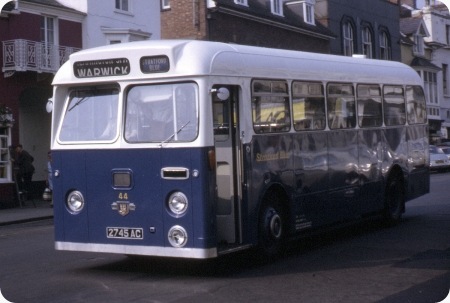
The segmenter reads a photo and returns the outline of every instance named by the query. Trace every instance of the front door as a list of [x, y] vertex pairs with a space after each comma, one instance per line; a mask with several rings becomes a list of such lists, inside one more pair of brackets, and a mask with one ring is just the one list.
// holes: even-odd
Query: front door
[[216, 177], [217, 185], [216, 210], [218, 234], [219, 243], [226, 244], [236, 244], [241, 241], [240, 230], [240, 212], [241, 190], [239, 184], [241, 184], [240, 152], [238, 103], [239, 87], [227, 85], [214, 85], [213, 89], [212, 99], [213, 105], [214, 129], [216, 161]]

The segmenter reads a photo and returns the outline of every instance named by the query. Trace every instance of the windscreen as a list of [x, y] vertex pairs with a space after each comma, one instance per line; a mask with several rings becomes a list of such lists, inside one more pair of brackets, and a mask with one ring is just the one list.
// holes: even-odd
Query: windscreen
[[150, 142], [164, 143], [182, 141], [192, 141], [197, 137], [198, 127], [198, 90], [196, 84], [192, 83], [177, 83], [175, 84], [145, 85], [132, 87], [128, 92], [126, 100], [125, 135], [125, 140], [131, 143]]
[[64, 142], [109, 141], [115, 140], [118, 132], [118, 101], [119, 89], [116, 87], [92, 87], [88, 88], [73, 89], [70, 93], [68, 103], [59, 134], [59, 141]]

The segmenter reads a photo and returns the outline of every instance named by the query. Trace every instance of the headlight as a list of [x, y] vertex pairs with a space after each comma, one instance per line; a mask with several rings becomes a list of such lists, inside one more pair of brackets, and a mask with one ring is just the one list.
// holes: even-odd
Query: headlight
[[186, 196], [186, 195], [181, 192], [173, 192], [169, 197], [168, 202], [167, 200], [168, 207], [172, 213], [176, 215], [176, 216], [180, 216], [184, 214], [187, 210], [188, 206], [188, 200]]
[[67, 197], [66, 204], [68, 211], [73, 214], [78, 214], [83, 209], [84, 205], [84, 198], [81, 192], [77, 191], [71, 191]]
[[184, 246], [187, 242], [188, 238], [186, 230], [182, 227], [177, 225], [171, 228], [168, 233], [168, 239], [170, 243], [173, 247], [179, 248]]

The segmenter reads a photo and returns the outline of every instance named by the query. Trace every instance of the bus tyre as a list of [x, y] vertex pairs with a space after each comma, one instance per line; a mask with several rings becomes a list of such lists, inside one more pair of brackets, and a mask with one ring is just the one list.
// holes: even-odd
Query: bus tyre
[[384, 215], [386, 220], [390, 224], [395, 224], [399, 222], [401, 218], [404, 208], [405, 198], [403, 184], [402, 179], [396, 174], [389, 178], [386, 186], [385, 207]]
[[281, 251], [285, 243], [286, 233], [286, 216], [285, 216], [278, 196], [276, 192], [270, 192], [266, 196], [262, 205], [259, 217], [259, 249], [262, 254], [263, 259], [270, 259], [276, 257]]

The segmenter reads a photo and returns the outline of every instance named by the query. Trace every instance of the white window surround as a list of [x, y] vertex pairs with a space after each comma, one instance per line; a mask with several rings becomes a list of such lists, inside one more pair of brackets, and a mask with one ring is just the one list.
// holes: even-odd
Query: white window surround
[[343, 52], [345, 56], [352, 56], [354, 51], [353, 40], [353, 27], [350, 22], [345, 22], [342, 29], [343, 31]]
[[380, 48], [380, 59], [385, 60], [390, 60], [391, 58], [391, 50], [389, 38], [386, 32], [384, 31], [383, 30], [380, 34], [379, 38]]
[[315, 8], [316, 0], [282, 0], [282, 4], [283, 3], [287, 6], [301, 5], [301, 6], [300, 10], [303, 18], [303, 21], [308, 24], [315, 25]]
[[166, 10], [170, 9], [170, 0], [161, 0], [161, 9]]
[[121, 11], [129, 12], [131, 11], [130, 7], [131, 1], [127, 0], [116, 0], [115, 3], [115, 9]]
[[372, 34], [369, 28], [368, 27], [364, 27], [362, 31], [362, 49], [364, 56], [365, 54], [367, 58], [372, 58]]
[[248, 6], [248, 0], [234, 0], [234, 3], [237, 4], [245, 6]]
[[272, 14], [282, 16], [284, 16], [283, 11], [283, 0], [271, 0], [271, 10]]

